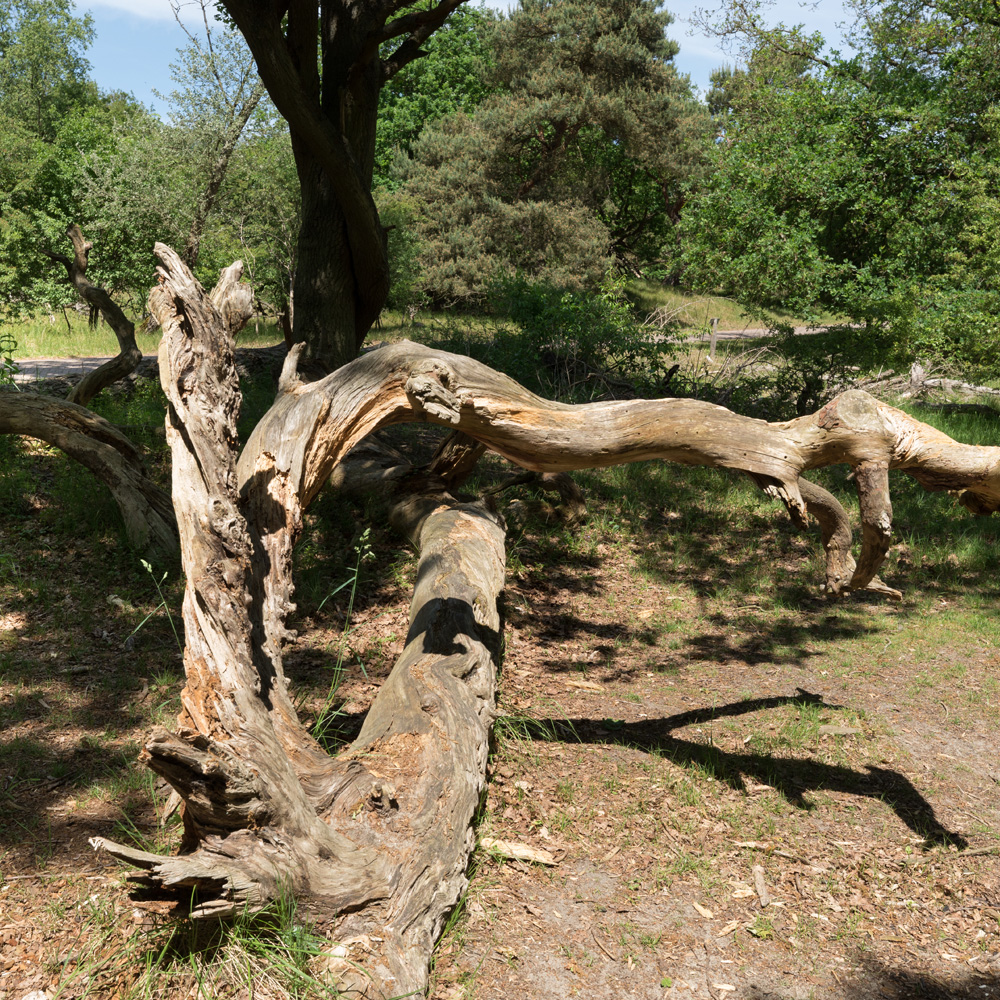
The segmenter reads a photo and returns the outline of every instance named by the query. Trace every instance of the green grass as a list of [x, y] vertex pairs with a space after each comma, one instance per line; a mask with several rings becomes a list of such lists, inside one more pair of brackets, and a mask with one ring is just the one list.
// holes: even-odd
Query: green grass
[[719, 318], [719, 330], [759, 329], [768, 326], [768, 321], [788, 326], [825, 325], [835, 323], [838, 319], [831, 314], [821, 314], [814, 324], [808, 324], [803, 320], [787, 314], [774, 313], [763, 319], [749, 314], [734, 300], [719, 296], [698, 295], [652, 282], [637, 280], [629, 283], [628, 293], [641, 319], [657, 311], [672, 318], [680, 331], [688, 335], [695, 335], [709, 331], [711, 318]]
[[[241, 915], [231, 922], [203, 924], [181, 920], [162, 922], [150, 917], [139, 927], [124, 927], [110, 902], [94, 893], [74, 907], [83, 926], [81, 938], [85, 945], [75, 957], [72, 969], [60, 979], [55, 996], [94, 998], [113, 994], [125, 1000], [150, 1000], [182, 996], [197, 1000], [208, 1000], [220, 996], [280, 997], [284, 1000], [341, 997], [335, 977], [324, 972], [333, 944], [319, 936], [297, 910], [294, 899], [287, 896], [261, 912]], [[349, 958], [339, 962], [344, 967], [352, 965]]]
[[[102, 320], [94, 329], [89, 326], [86, 315], [69, 310], [48, 316], [40, 316], [19, 322], [0, 321], [0, 333], [10, 334], [16, 342], [15, 360], [45, 357], [70, 357], [111, 356], [118, 353], [118, 342], [112, 330]], [[272, 324], [252, 324], [237, 337], [237, 347], [254, 347], [269, 346], [283, 341], [282, 333]], [[160, 332], [146, 333], [139, 330], [137, 322], [136, 342], [144, 354], [156, 354], [160, 341]]]

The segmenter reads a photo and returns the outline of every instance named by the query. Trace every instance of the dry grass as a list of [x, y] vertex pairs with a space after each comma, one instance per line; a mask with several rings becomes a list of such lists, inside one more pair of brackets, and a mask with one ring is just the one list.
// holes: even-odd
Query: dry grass
[[[16, 323], [0, 321], [0, 332], [10, 334], [16, 342], [15, 360], [48, 357], [81, 357], [108, 356], [118, 354], [118, 342], [113, 332], [102, 320], [94, 329], [89, 326], [86, 316], [73, 310], [62, 312]], [[252, 324], [237, 338], [240, 347], [260, 347], [282, 342], [282, 335], [273, 324]], [[136, 335], [137, 344], [144, 354], [156, 354], [161, 336], [158, 332], [147, 333], [138, 328]]]

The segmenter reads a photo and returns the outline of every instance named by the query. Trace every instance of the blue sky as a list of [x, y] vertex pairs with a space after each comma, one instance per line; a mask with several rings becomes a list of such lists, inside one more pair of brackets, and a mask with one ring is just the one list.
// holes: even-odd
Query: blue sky
[[[77, 11], [91, 11], [98, 37], [88, 53], [95, 81], [104, 89], [119, 89], [131, 92], [144, 104], [162, 109], [162, 104], [153, 97], [153, 89], [166, 93], [171, 89], [169, 66], [178, 48], [186, 44], [184, 34], [175, 22], [168, 0], [103, 0], [99, 3], [77, 0]], [[675, 14], [675, 22], [668, 33], [681, 45], [676, 63], [702, 90], [707, 89], [709, 72], [726, 62], [733, 63], [732, 56], [723, 51], [717, 39], [706, 37], [694, 31], [688, 20], [696, 8], [713, 6], [710, 0], [667, 0], [667, 8]], [[812, 30], [820, 30], [831, 43], [841, 36], [836, 24], [845, 18], [840, 0], [806, 3], [795, 0], [775, 0], [771, 12], [771, 22], [804, 23]], [[198, 5], [188, 5], [192, 19], [201, 13]], [[498, 2], [493, 5], [508, 8], [514, 4]]]

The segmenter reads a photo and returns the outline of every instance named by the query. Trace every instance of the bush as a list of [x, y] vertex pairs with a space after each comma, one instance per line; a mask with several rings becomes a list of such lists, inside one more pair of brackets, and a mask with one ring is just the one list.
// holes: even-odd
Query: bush
[[420, 255], [422, 242], [415, 225], [420, 209], [418, 201], [402, 193], [379, 189], [374, 194], [381, 222], [387, 231], [390, 289], [386, 304], [389, 309], [403, 310], [423, 304], [426, 300], [426, 294], [421, 285]]
[[906, 361], [919, 360], [925, 364], [938, 362], [974, 377], [996, 377], [996, 360], [1000, 347], [1000, 295], [996, 291], [977, 289], [934, 288], [934, 286], [908, 289], [900, 308], [901, 316], [893, 326], [896, 354]]
[[608, 273], [596, 292], [565, 290], [547, 282], [532, 281], [523, 274], [495, 283], [489, 299], [497, 312], [517, 325], [517, 332], [507, 334], [511, 339], [503, 369], [546, 395], [575, 401], [656, 394], [665, 372], [665, 360], [671, 356], [675, 348], [667, 339], [637, 323], [625, 295], [625, 280], [620, 274]]

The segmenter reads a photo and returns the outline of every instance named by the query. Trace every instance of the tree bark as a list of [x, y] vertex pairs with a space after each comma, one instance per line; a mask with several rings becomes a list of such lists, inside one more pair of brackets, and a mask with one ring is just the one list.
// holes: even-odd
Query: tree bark
[[137, 549], [164, 557], [175, 555], [178, 545], [175, 520], [170, 497], [147, 477], [140, 455], [131, 443], [110, 423], [82, 406], [37, 393], [2, 391], [0, 395], [0, 432], [31, 436], [59, 448], [70, 457], [84, 465], [109, 488], [121, 512], [129, 542]]
[[[160, 376], [169, 399], [168, 438], [174, 457], [174, 492], [187, 585], [184, 603], [186, 683], [177, 735], [156, 731], [144, 757], [185, 799], [183, 853], [170, 859], [95, 839], [94, 844], [145, 870], [139, 881], [147, 895], [171, 898], [199, 919], [259, 908], [291, 890], [310, 907], [341, 916], [337, 934], [349, 955], [329, 958], [328, 971], [365, 996], [391, 997], [424, 989], [432, 945], [461, 890], [474, 838], [470, 825], [483, 788], [501, 630], [496, 599], [503, 582], [503, 526], [484, 505], [457, 503], [435, 477], [417, 473], [398, 481], [392, 520], [419, 545], [420, 559], [406, 648], [380, 691], [355, 744], [331, 758], [298, 721], [284, 675], [281, 650], [292, 605], [292, 549], [302, 527], [302, 513], [340, 459], [370, 432], [388, 424], [418, 420], [447, 425], [530, 469], [553, 473], [651, 458], [742, 470], [802, 522], [809, 510], [820, 518], [827, 555], [826, 585], [833, 594], [870, 586], [884, 554], [891, 513], [886, 473], [903, 469], [931, 490], [952, 489], [975, 514], [1000, 508], [1000, 449], [964, 446], [858, 390], [844, 393], [815, 414], [777, 425], [739, 416], [717, 406], [690, 400], [626, 401], [573, 406], [547, 401], [475, 361], [404, 342], [372, 352], [319, 381], [304, 385], [295, 375], [302, 345], [291, 350], [280, 380], [278, 398], [238, 457], [235, 432], [239, 393], [227, 324], [174, 253], [158, 245], [163, 280], [155, 302], [164, 330]], [[843, 461], [855, 468], [864, 531], [858, 563], [850, 555], [850, 525], [843, 507], [826, 491], [799, 478], [807, 470]]]
[[[354, 358], [383, 308], [390, 288], [386, 236], [370, 192], [374, 165], [376, 121], [380, 88], [393, 74], [422, 53], [420, 46], [464, 0], [447, 0], [394, 17], [406, 5], [394, 0], [336, 0], [318, 5], [312, 0], [296, 0], [266, 8], [251, 0], [224, 0], [223, 5], [245, 38], [275, 107], [288, 120], [302, 196], [302, 217], [294, 280], [294, 341], [307, 343], [307, 358], [322, 370], [331, 371]], [[395, 39], [402, 39], [388, 58], [381, 58], [380, 46]]]

